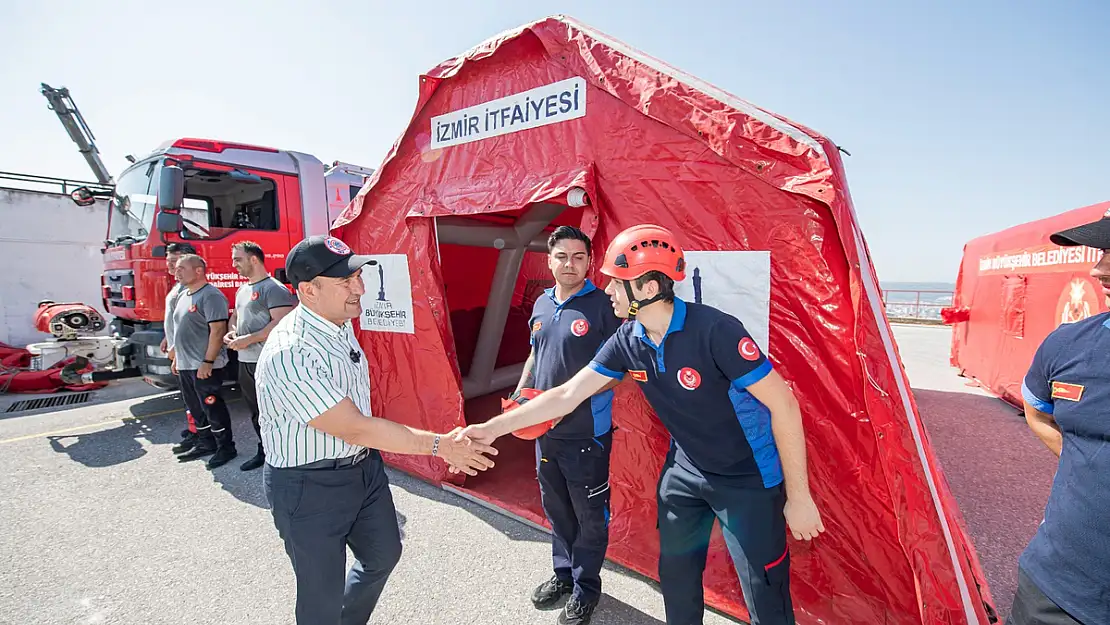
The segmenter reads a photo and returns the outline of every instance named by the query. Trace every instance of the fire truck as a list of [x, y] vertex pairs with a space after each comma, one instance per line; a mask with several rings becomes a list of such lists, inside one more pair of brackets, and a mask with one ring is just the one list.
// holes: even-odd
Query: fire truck
[[[81, 186], [70, 195], [77, 204], [86, 205], [107, 194], [109, 219], [102, 252], [104, 265], [101, 281], [103, 309], [113, 317], [107, 330], [113, 353], [106, 366], [83, 377], [87, 382], [139, 375], [158, 388], [177, 387], [167, 354], [161, 350], [165, 298], [174, 281], [165, 268], [166, 247], [173, 242], [189, 242], [207, 262], [207, 279], [234, 304], [236, 290], [246, 282], [231, 265], [231, 245], [246, 240], [257, 242], [265, 252], [265, 265], [277, 279], [288, 284], [284, 270], [287, 251], [305, 237], [327, 233], [332, 222], [361, 188], [374, 170], [337, 161], [327, 167], [315, 156], [295, 151], [202, 138], [181, 138], [167, 141], [142, 159], [128, 158], [133, 163], [116, 178], [110, 192]], [[65, 92], [65, 102], [51, 97], [43, 84], [45, 95], [101, 181], [108, 181], [98, 158], [86, 126]], [[229, 378], [238, 367], [228, 366]]]

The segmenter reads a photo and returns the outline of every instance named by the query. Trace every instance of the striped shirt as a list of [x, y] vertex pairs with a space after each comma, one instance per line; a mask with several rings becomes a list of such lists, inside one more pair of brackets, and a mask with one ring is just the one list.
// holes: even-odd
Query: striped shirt
[[353, 445], [310, 426], [308, 422], [348, 397], [364, 415], [371, 416], [369, 375], [366, 356], [355, 338], [350, 320], [339, 327], [302, 305], [297, 306], [279, 322], [268, 336], [257, 363], [256, 384], [260, 412], [259, 423], [267, 463], [278, 468], [299, 466], [321, 460], [346, 457], [362, 451], [365, 447]]

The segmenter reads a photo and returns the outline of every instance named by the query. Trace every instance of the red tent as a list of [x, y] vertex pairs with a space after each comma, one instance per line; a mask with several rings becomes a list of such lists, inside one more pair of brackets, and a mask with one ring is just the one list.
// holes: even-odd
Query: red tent
[[[623, 228], [649, 221], [675, 230], [689, 255], [692, 278], [681, 284], [680, 296], [718, 306], [741, 318], [797, 392], [804, 413], [812, 487], [829, 531], [812, 544], [791, 543], [795, 602], [800, 623], [987, 623], [991, 600], [975, 553], [922, 426], [884, 312], [880, 291], [851, 202], [838, 149], [829, 139], [690, 76], [572, 19], [556, 16], [503, 33], [421, 75], [418, 102], [411, 122], [375, 174], [335, 224], [335, 233], [361, 253], [378, 254], [380, 271], [369, 272], [359, 339], [370, 356], [374, 412], [418, 427], [441, 431], [490, 418], [517, 379], [528, 350], [527, 311], [550, 279], [544, 268], [545, 232], [560, 224], [576, 224], [590, 235], [599, 251]], [[616, 390], [610, 559], [655, 579], [658, 553], [654, 489], [669, 437], [633, 383]], [[499, 441], [498, 467], [455, 485], [470, 495], [542, 524], [532, 445], [507, 436]], [[715, 534], [705, 575], [708, 603], [741, 618], [746, 617], [740, 588], [719, 535]], [[439, 460], [389, 455], [389, 463], [433, 481], [452, 480]]]
[[1100, 284], [1090, 276], [1090, 269], [1101, 259], [1102, 251], [1083, 247], [1058, 247], [1048, 240], [1052, 233], [1099, 219], [1110, 210], [1110, 202], [1104, 202], [1020, 225], [970, 241], [965, 246], [952, 308], [944, 313], [954, 325], [950, 360], [964, 375], [1018, 408], [1022, 405], [1021, 386], [1036, 350], [1046, 336], [1062, 323], [1074, 322], [1106, 310]]

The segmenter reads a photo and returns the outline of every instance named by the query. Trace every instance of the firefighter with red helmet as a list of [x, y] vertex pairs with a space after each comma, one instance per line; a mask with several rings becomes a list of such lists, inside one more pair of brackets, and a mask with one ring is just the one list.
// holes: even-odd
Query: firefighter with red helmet
[[752, 622], [768, 625], [795, 623], [789, 587], [788, 527], [796, 539], [809, 541], [825, 530], [808, 485], [803, 426], [796, 397], [737, 318], [710, 306], [686, 302], [674, 296], [673, 284], [686, 278], [686, 258], [672, 233], [661, 227], [643, 224], [620, 233], [609, 245], [601, 271], [612, 279], [605, 289], [617, 314], [633, 321], [622, 326], [585, 368], [566, 382], [522, 406], [459, 433], [486, 444], [515, 430], [560, 417], [625, 373], [636, 382], [673, 438], [657, 486], [660, 551], [659, 572], [668, 625], [701, 623], [704, 610], [702, 580], [713, 521], [717, 519], [740, 581]]
[[[615, 381], [573, 406], [561, 419], [545, 421], [514, 432], [517, 437], [536, 440], [537, 475], [543, 508], [552, 528], [552, 559], [554, 575], [535, 589], [531, 598], [536, 608], [553, 607], [564, 596], [570, 595], [557, 620], [562, 625], [583, 625], [589, 622], [601, 595], [601, 571], [608, 545], [609, 496], [609, 465], [612, 442], [611, 406]], [[548, 237], [549, 266], [556, 283], [537, 298], [529, 322], [532, 350], [516, 389], [505, 406], [510, 409], [540, 396], [543, 391], [562, 385], [587, 364], [622, 324], [614, 313], [609, 298], [586, 277], [591, 260], [591, 241], [585, 233], [571, 226], [560, 226]]]

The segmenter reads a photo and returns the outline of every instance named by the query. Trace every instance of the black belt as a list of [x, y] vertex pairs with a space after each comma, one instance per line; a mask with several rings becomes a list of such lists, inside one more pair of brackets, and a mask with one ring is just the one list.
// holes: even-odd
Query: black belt
[[336, 469], [347, 467], [357, 464], [369, 456], [372, 451], [368, 449], [365, 449], [353, 455], [334, 459], [327, 459], [318, 461], [304, 465], [295, 466], [290, 468], [305, 470]]

